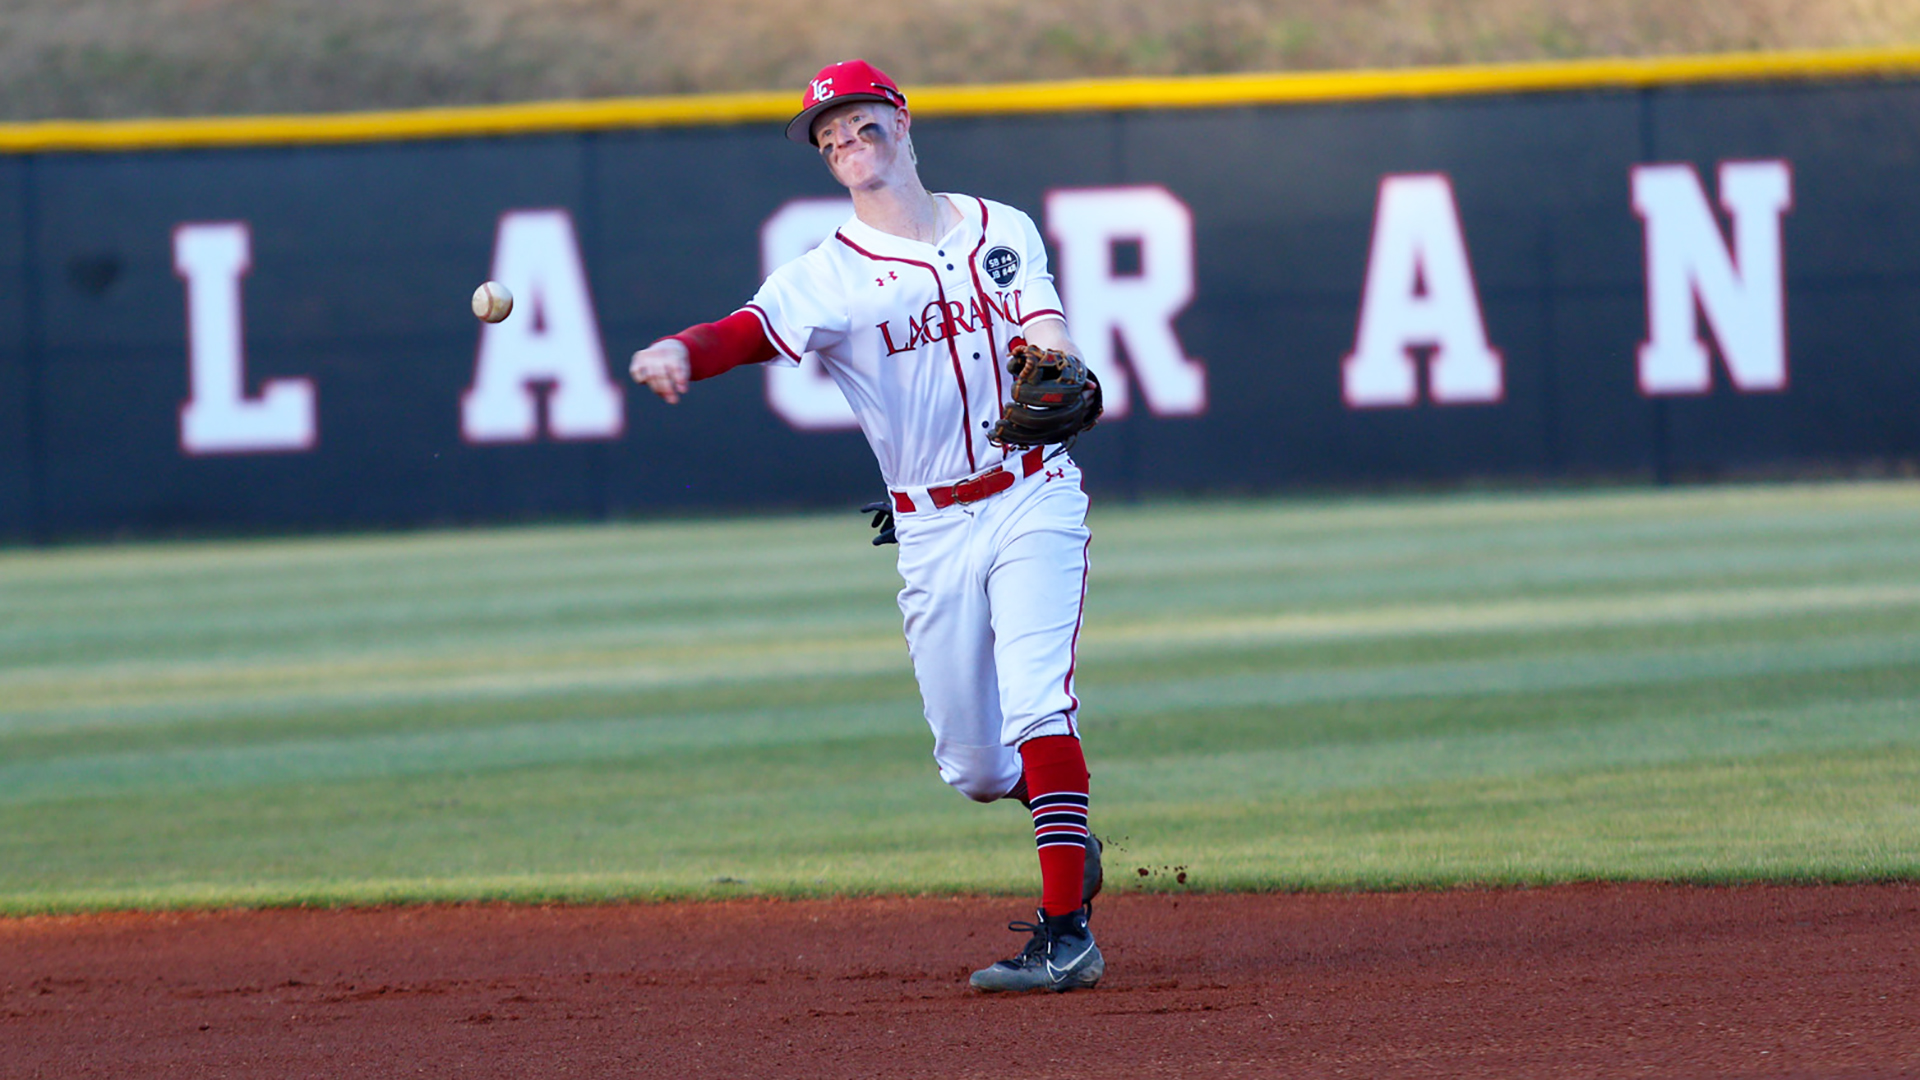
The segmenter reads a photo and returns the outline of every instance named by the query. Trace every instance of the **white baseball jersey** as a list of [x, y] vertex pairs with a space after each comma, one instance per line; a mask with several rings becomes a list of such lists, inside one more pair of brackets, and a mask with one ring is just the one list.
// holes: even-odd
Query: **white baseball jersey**
[[921, 487], [965, 478], [1001, 462], [1008, 454], [985, 437], [1010, 397], [1011, 378], [1003, 368], [1010, 340], [1036, 319], [1063, 316], [1042, 241], [1030, 217], [1010, 206], [970, 196], [943, 195], [962, 220], [935, 244], [885, 234], [852, 217], [817, 248], [774, 271], [745, 309], [756, 315], [779, 354], [796, 365], [805, 353], [816, 354], [849, 402], [890, 488]]

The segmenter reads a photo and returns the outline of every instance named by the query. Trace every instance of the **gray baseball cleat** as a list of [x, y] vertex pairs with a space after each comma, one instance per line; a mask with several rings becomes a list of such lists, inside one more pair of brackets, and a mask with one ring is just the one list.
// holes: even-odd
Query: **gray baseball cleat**
[[1104, 974], [1104, 961], [1088, 926], [1085, 908], [1053, 918], [1040, 911], [1037, 924], [1017, 921], [1007, 924], [1010, 930], [1031, 932], [1032, 936], [1019, 955], [972, 973], [970, 986], [986, 992], [1046, 990], [1061, 992], [1094, 987]]

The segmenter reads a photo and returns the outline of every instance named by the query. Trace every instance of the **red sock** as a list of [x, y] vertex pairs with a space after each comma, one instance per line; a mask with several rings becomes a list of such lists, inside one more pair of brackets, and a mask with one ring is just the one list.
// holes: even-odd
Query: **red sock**
[[1089, 775], [1079, 740], [1072, 736], [1043, 736], [1020, 745], [1042, 876], [1042, 907], [1048, 915], [1057, 917], [1073, 912], [1081, 906], [1088, 829], [1087, 824]]

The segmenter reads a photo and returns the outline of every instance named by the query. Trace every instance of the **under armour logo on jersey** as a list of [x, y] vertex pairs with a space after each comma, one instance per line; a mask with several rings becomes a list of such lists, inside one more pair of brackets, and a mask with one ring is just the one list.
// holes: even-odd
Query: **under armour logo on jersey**
[[835, 95], [832, 87], [833, 79], [830, 77], [811, 81], [811, 89], [813, 97], [816, 102], [829, 99]]
[[885, 278], [875, 277], [876, 287], [884, 287], [889, 280], [898, 280], [898, 276], [896, 272], [892, 271], [888, 271]]
[[1064, 468], [1058, 469], [1050, 469], [1046, 471], [1044, 479], [1048, 481], [1055, 479], [1064, 478]]

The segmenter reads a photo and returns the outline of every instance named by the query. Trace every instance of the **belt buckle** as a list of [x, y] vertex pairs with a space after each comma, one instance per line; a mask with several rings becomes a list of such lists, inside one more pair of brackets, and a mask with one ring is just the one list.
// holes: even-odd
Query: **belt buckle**
[[[954, 496], [957, 503], [965, 504], [975, 502], [991, 496], [1012, 486], [1013, 476], [1002, 466], [996, 466], [992, 470], [954, 485]], [[992, 482], [1002, 478], [1006, 481], [997, 485]]]

